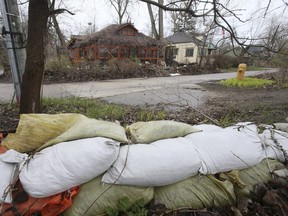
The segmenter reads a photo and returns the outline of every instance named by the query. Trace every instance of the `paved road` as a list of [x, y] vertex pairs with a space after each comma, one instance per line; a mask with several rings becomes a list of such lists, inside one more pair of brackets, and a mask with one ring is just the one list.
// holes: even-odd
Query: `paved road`
[[[196, 107], [202, 104], [207, 97], [215, 96], [215, 93], [206, 91], [199, 86], [199, 83], [225, 79], [229, 78], [236, 77], [236, 72], [234, 73], [222, 73], [202, 75], [184, 76], [159, 77], [155, 78], [118, 79], [116, 80], [98, 81], [88, 82], [55, 84], [43, 85], [43, 97], [56, 97], [61, 98], [72, 97], [95, 98], [101, 98], [107, 101], [124, 104], [136, 105], [166, 103], [171, 105], [170, 107], [181, 105], [188, 105]], [[0, 83], [0, 103], [6, 103], [11, 101], [13, 96], [13, 84], [8, 84]], [[276, 70], [267, 70], [261, 71], [247, 71], [245, 76], [250, 76], [268, 72], [273, 72]]]

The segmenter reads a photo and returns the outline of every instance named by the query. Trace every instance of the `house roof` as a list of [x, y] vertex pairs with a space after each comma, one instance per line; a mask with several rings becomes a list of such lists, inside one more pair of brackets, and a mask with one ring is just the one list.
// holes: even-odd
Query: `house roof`
[[[138, 46], [157, 46], [159, 47], [164, 45], [163, 43], [151, 37], [147, 36], [142, 33], [138, 32], [138, 31], [134, 26], [133, 24], [129, 23], [118, 25], [120, 24], [114, 24], [110, 25], [103, 29], [95, 33], [88, 36], [82, 41], [78, 43], [75, 43], [71, 48], [79, 47], [83, 47], [89, 44], [117, 45]], [[119, 32], [124, 28], [128, 26], [136, 31], [135, 32], [135, 36], [129, 36], [123, 35]]]
[[203, 43], [203, 42], [192, 35], [184, 32], [177, 32], [172, 35], [165, 38], [166, 40], [167, 41], [171, 43], [194, 43], [198, 45], [202, 45]]

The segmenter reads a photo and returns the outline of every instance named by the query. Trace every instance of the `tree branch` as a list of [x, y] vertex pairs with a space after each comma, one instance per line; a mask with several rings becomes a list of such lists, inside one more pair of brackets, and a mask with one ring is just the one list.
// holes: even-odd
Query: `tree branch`
[[70, 14], [71, 15], [76, 15], [70, 11], [66, 9], [55, 9], [57, 10], [53, 10], [49, 12], [49, 16], [50, 16], [54, 14], [60, 14], [66, 12]]

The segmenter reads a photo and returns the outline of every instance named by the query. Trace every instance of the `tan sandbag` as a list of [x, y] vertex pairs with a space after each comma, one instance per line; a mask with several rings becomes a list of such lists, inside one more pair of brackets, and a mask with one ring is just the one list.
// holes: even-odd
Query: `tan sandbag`
[[138, 187], [101, 184], [102, 175], [81, 186], [79, 194], [73, 199], [73, 205], [65, 213], [64, 211], [64, 216], [77, 216], [81, 215], [90, 216], [100, 215], [106, 213], [107, 210], [111, 208], [117, 210], [117, 205], [119, 201], [124, 199], [128, 200], [127, 204], [127, 208], [131, 207], [132, 205], [141, 200], [145, 204], [149, 203], [153, 199], [154, 195], [154, 189], [151, 187], [146, 187], [144, 188]]
[[196, 132], [200, 132], [201, 130], [196, 127], [193, 126], [188, 124], [179, 122], [167, 120], [160, 120], [160, 121], [138, 122], [132, 124], [126, 127], [126, 132], [133, 143], [149, 143], [162, 139], [180, 137]]
[[[239, 179], [236, 181], [234, 181], [235, 188], [235, 192], [238, 198], [239, 197], [250, 197], [252, 192], [254, 191], [255, 185], [267, 183], [268, 181], [272, 179], [272, 175], [270, 171], [272, 172], [276, 170], [281, 169], [285, 167], [286, 166], [276, 160], [266, 159], [265, 158], [262, 162], [257, 165], [250, 168], [244, 169], [239, 171], [238, 173], [239, 174], [232, 178], [234, 179]], [[225, 173], [220, 175], [220, 177], [225, 178]], [[238, 180], [242, 181], [241, 182], [241, 185], [239, 185]], [[229, 180], [233, 182], [233, 180], [231, 179]]]
[[174, 184], [168, 186], [160, 187], [155, 188], [155, 202], [158, 203], [164, 204], [167, 208], [172, 209], [185, 208], [200, 209], [228, 205], [233, 205], [236, 201], [236, 197], [234, 193], [233, 184], [228, 181], [221, 181], [212, 176], [208, 175], [209, 176], [195, 176]]
[[39, 150], [57, 143], [73, 140], [94, 137], [103, 137], [112, 139], [118, 141], [122, 143], [128, 143], [128, 139], [127, 139], [124, 127], [116, 123], [112, 122], [105, 121], [93, 119], [90, 119], [82, 115], [80, 119], [73, 125], [68, 129], [57, 137], [47, 142], [42, 146], [37, 150]]
[[76, 122], [82, 117], [80, 115], [70, 114], [59, 114], [55, 115], [45, 114], [21, 114], [20, 117], [19, 123], [15, 134], [10, 134], [3, 140], [2, 144], [9, 149], [13, 149], [19, 152], [29, 152], [35, 150], [48, 141], [58, 136], [72, 126]]
[[79, 139], [94, 137], [98, 136], [113, 139], [120, 142], [127, 143], [128, 141], [125, 133], [125, 129], [120, 125], [116, 123], [87, 118], [83, 115], [79, 114], [24, 114], [20, 116], [19, 124], [15, 134], [10, 134], [3, 140], [3, 145], [9, 149], [13, 149], [19, 152], [29, 152], [42, 149], [46, 147], [57, 143]]

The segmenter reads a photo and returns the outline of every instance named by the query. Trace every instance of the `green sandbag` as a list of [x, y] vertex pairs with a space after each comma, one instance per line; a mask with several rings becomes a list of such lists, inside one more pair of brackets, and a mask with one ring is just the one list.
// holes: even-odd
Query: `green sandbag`
[[218, 206], [233, 205], [236, 201], [236, 197], [234, 193], [234, 189], [232, 183], [228, 181], [218, 181], [215, 177], [208, 175], [210, 176], [195, 176], [171, 185], [162, 187], [155, 188], [155, 202], [163, 204], [170, 209], [186, 208], [199, 209], [208, 208]]
[[9, 149], [13, 149], [19, 152], [31, 152], [58, 143], [66, 141], [100, 136], [113, 139], [124, 143], [128, 142], [125, 132], [125, 129], [120, 125], [116, 123], [97, 120], [95, 119], [90, 119], [80, 114], [22, 114], [15, 134], [10, 134], [3, 140], [2, 144]]
[[286, 166], [276, 160], [268, 159], [264, 159], [263, 161], [255, 166], [239, 171], [238, 176], [239, 178], [246, 186], [243, 188], [235, 186], [235, 192], [238, 198], [239, 197], [249, 197], [251, 196], [251, 192], [255, 190], [254, 189], [255, 185], [267, 183], [268, 181], [272, 179], [272, 176], [269, 170], [269, 166], [271, 170], [272, 171], [276, 171], [275, 170], [284, 168]]
[[138, 122], [137, 122], [126, 127], [126, 132], [133, 143], [149, 143], [162, 139], [180, 137], [196, 132], [201, 132], [198, 128], [188, 124], [174, 121], [166, 120], [162, 120], [160, 121]]
[[73, 199], [73, 205], [69, 209], [64, 212], [64, 216], [94, 216], [104, 214], [109, 209], [117, 209], [117, 203], [124, 198], [130, 200], [127, 204], [127, 209], [141, 200], [145, 204], [149, 203], [153, 199], [154, 193], [154, 189], [151, 187], [139, 188], [141, 187], [125, 186], [115, 185], [101, 184], [101, 180], [102, 176], [100, 176], [86, 183], [81, 186], [79, 194]]

